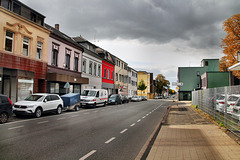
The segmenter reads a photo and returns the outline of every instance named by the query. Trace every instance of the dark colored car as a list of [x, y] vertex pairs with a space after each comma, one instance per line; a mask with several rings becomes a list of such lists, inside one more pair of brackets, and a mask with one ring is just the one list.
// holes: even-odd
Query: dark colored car
[[12, 115], [12, 103], [10, 99], [9, 97], [8, 99], [8, 97], [4, 95], [0, 95], [0, 123], [6, 123], [8, 121], [8, 117], [9, 119]]
[[108, 100], [108, 104], [122, 104], [122, 99], [120, 94], [113, 94], [109, 96]]
[[147, 101], [147, 100], [146, 96], [140, 96], [142, 99], [142, 101]]
[[129, 103], [129, 98], [126, 96], [122, 96], [122, 102], [125, 103]]

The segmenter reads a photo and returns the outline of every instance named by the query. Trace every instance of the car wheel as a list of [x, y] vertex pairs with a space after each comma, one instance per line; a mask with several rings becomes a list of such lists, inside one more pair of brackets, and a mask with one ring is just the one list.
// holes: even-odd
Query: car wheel
[[93, 106], [93, 108], [96, 108], [96, 103], [94, 103]]
[[79, 106], [77, 104], [75, 107], [75, 111], [79, 111]]
[[62, 112], [62, 107], [60, 105], [57, 107], [56, 114], [61, 114]]
[[115, 102], [115, 105], [119, 104], [117, 103], [119, 102]]
[[106, 105], [106, 100], [104, 103], [104, 108]]
[[42, 113], [42, 109], [41, 108], [37, 108], [35, 112], [35, 117], [37, 118], [41, 117]]
[[7, 113], [1, 113], [0, 116], [0, 123], [6, 123], [8, 119], [8, 117]]

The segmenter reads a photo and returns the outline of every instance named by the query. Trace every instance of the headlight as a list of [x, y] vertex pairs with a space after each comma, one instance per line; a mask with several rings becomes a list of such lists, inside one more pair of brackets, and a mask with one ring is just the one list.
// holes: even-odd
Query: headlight
[[35, 106], [33, 105], [29, 106], [26, 107], [28, 108], [33, 108]]

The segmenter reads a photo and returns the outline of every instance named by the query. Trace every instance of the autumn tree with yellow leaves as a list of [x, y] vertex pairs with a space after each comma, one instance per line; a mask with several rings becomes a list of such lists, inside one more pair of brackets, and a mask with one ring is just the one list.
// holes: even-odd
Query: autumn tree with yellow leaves
[[[220, 71], [227, 71], [227, 68], [237, 63], [238, 63], [237, 56], [237, 54], [240, 50], [240, 14], [236, 14], [224, 21], [223, 26], [224, 31], [227, 33], [226, 37], [223, 39], [222, 40], [221, 46], [224, 50], [223, 51], [224, 55], [221, 59], [219, 63], [220, 69]], [[240, 79], [240, 72], [238, 71], [233, 71], [233, 75], [234, 75]]]

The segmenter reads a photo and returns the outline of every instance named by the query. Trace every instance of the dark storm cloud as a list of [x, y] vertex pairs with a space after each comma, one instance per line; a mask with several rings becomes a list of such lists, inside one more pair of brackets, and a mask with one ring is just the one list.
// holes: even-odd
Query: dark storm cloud
[[195, 1], [187, 0], [176, 1], [166, 0], [83, 0], [70, 0], [66, 1], [60, 0], [53, 0], [49, 1], [43, 0], [39, 1], [21, 0], [44, 15], [46, 15], [46, 22], [53, 26], [56, 23], [60, 23], [60, 29], [71, 36], [82, 35], [90, 40], [97, 39], [114, 39], [118, 38], [125, 39], [137, 39], [145, 43], [167, 43], [177, 39], [187, 41], [189, 46], [195, 48], [212, 48], [220, 46], [220, 39], [223, 38], [224, 33], [221, 27], [222, 22], [234, 14], [239, 12], [240, 0], [193, 0]]

